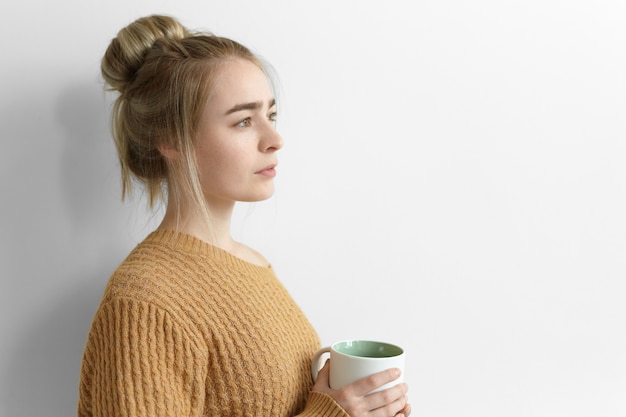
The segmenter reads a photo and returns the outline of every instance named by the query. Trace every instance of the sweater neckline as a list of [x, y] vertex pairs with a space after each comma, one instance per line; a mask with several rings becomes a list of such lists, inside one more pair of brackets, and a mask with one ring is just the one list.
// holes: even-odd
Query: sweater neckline
[[252, 272], [265, 271], [273, 270], [271, 264], [265, 266], [253, 263], [236, 256], [225, 250], [209, 243], [199, 238], [187, 233], [173, 230], [161, 229], [157, 229], [149, 234], [146, 238], [144, 242], [164, 245], [177, 250], [187, 253], [193, 253], [213, 258], [237, 268], [248, 270]]

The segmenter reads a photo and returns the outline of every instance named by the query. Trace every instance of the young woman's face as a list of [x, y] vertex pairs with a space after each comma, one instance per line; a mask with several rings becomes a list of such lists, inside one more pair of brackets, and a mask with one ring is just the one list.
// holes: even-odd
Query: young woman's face
[[274, 189], [273, 183], [277, 161], [275, 153], [283, 146], [283, 140], [275, 129], [276, 105], [266, 76], [256, 65], [246, 60], [234, 59], [226, 62], [220, 67], [215, 82], [215, 87], [205, 107], [198, 128], [197, 153], [200, 181], [208, 203], [239, 201], [260, 201], [270, 197]]

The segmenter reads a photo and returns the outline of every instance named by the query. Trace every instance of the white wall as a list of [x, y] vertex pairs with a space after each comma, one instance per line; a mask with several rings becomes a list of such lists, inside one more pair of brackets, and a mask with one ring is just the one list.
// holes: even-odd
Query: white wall
[[120, 1], [38, 1], [0, 5], [3, 22], [0, 26], [0, 178], [2, 201], [0, 210], [0, 400], [2, 417], [74, 415], [79, 367], [85, 335], [107, 277], [135, 243], [150, 231], [159, 218], [146, 214], [141, 198], [121, 204], [117, 162], [107, 128], [108, 108], [98, 72], [99, 58], [118, 29], [139, 16], [162, 11], [177, 16], [190, 27], [210, 29], [243, 42], [273, 63], [282, 80], [279, 128], [288, 145], [281, 151], [277, 193], [270, 201], [240, 208], [234, 232], [270, 258], [281, 277], [318, 330], [324, 343], [355, 337], [386, 339], [404, 345], [409, 356], [407, 374], [415, 416], [626, 416], [626, 215], [626, 3], [620, 0], [344, 1]]

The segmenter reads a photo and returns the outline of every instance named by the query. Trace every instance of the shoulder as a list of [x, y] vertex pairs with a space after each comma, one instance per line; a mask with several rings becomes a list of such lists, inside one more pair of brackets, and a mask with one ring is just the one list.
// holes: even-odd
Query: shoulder
[[137, 245], [116, 269], [110, 277], [103, 297], [104, 301], [116, 300], [120, 298], [153, 304], [167, 310], [171, 310], [187, 303], [189, 295], [197, 293], [198, 286], [205, 280], [207, 268], [200, 263], [200, 257], [185, 253], [160, 242], [147, 240]]
[[249, 263], [255, 264], [259, 266], [266, 267], [270, 265], [267, 259], [263, 255], [252, 248], [244, 244], [236, 242], [232, 250], [233, 255]]

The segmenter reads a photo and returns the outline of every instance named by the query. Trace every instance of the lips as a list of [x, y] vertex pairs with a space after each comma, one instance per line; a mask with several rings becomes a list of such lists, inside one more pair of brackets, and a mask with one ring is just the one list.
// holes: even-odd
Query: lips
[[272, 164], [255, 173], [256, 174], [269, 178], [272, 178], [276, 176], [276, 169], [275, 169], [277, 164]]

